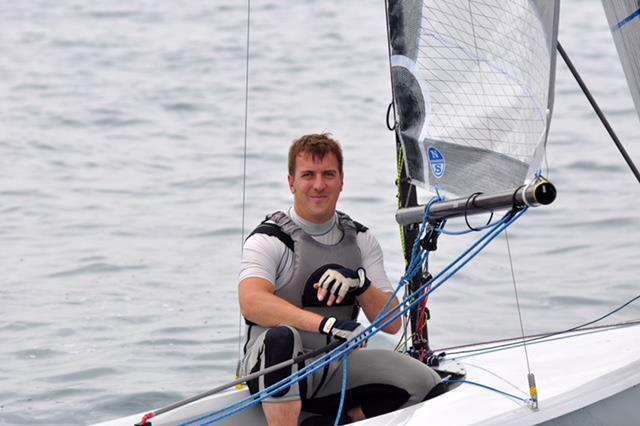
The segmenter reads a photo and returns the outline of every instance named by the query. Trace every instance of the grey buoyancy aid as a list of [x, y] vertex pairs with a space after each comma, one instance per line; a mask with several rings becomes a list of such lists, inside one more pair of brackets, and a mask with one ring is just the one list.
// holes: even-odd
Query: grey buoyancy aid
[[[362, 266], [362, 255], [356, 241], [357, 232], [365, 232], [367, 228], [351, 219], [348, 215], [337, 211], [338, 225], [344, 233], [338, 244], [330, 245], [322, 244], [305, 232], [288, 216], [280, 210], [268, 216], [251, 234], [262, 233], [279, 238], [293, 253], [293, 273], [288, 281], [280, 284], [275, 294], [296, 306], [322, 315], [351, 320], [357, 318], [359, 307], [354, 294], [349, 293], [340, 305], [326, 306], [326, 299], [323, 303], [317, 300], [317, 292], [312, 285], [317, 282], [326, 269], [339, 266], [355, 269]], [[330, 343], [330, 338], [320, 333], [300, 331], [304, 349], [314, 349]], [[266, 328], [247, 321], [245, 353], [254, 341]]]

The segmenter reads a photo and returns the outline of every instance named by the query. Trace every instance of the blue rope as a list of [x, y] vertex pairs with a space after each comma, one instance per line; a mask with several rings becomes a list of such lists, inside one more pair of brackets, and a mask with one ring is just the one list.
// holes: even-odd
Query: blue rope
[[[331, 353], [325, 355], [315, 360], [310, 364], [292, 375], [270, 386], [262, 391], [248, 397], [231, 405], [194, 419], [180, 424], [183, 426], [195, 424], [208, 425], [218, 422], [230, 416], [259, 403], [268, 397], [300, 381], [313, 374], [327, 365], [334, 362], [341, 357], [345, 357], [352, 351], [361, 345], [365, 341], [349, 346], [351, 342], [357, 341], [360, 337], [356, 337], [346, 342], [339, 346]], [[212, 420], [206, 421], [208, 419]], [[201, 423], [198, 422], [205, 421]]]
[[[380, 320], [389, 318], [390, 314], [402, 306], [407, 304], [409, 299], [416, 297], [416, 299], [403, 309], [402, 307], [402, 312], [380, 326], [377, 318], [372, 324], [380, 329], [384, 328], [409, 310], [413, 308], [426, 297], [435, 291], [477, 255], [494, 239], [505, 229], [526, 212], [526, 208], [511, 217], [508, 221], [506, 221], [500, 226], [493, 229], [477, 241], [459, 257], [451, 263], [428, 282], [424, 284], [388, 313], [382, 316]], [[429, 290], [421, 294], [419, 294], [430, 286]], [[458, 262], [462, 263], [458, 266], [454, 267]], [[368, 327], [365, 332], [369, 330]]]
[[[412, 296], [419, 295], [413, 302], [407, 305], [407, 299], [385, 314], [380, 316], [368, 327], [362, 333], [339, 346], [331, 353], [316, 360], [295, 374], [275, 384], [268, 388], [237, 403], [184, 424], [188, 425], [208, 418], [216, 417], [210, 421], [202, 424], [212, 424], [253, 405], [255, 405], [269, 396], [307, 377], [328, 364], [335, 361], [349, 353], [371, 338], [375, 334], [396, 320], [410, 309], [412, 309], [426, 297], [442, 285], [473, 258], [508, 226], [520, 217], [525, 212], [523, 210], [487, 233], [435, 277], [412, 294]], [[427, 292], [420, 294], [428, 284], [433, 284], [437, 280], [441, 280]], [[458, 267], [453, 268], [457, 262], [463, 262]], [[400, 310], [398, 314], [393, 313]], [[445, 275], [452, 268], [453, 270]]]
[[[459, 262], [463, 262], [461, 266], [454, 269], [454, 271], [458, 271], [461, 267], [465, 265], [483, 249], [490, 242], [494, 239], [505, 229], [518, 219], [526, 210], [525, 209], [515, 215], [501, 219], [492, 230], [484, 235], [474, 243], [446, 267], [435, 276], [427, 283], [423, 285], [410, 296], [414, 296], [419, 295], [419, 292], [436, 282]], [[432, 287], [431, 291], [427, 294], [429, 294], [442, 284], [440, 282], [436, 287]], [[413, 277], [404, 276], [403, 279], [412, 279]], [[453, 274], [449, 274], [445, 277], [449, 277]], [[469, 259], [464, 260], [468, 255]]]
[[[335, 361], [349, 353], [411, 309], [421, 302], [423, 298], [430, 294], [442, 285], [472, 259], [507, 227], [520, 217], [526, 211], [523, 210], [487, 233], [476, 242], [428, 283], [419, 288], [412, 296], [419, 295], [413, 302], [407, 305], [408, 298], [393, 309], [378, 318], [358, 336], [353, 338], [339, 346], [331, 353], [315, 361], [295, 374], [250, 397], [231, 406], [194, 420], [185, 424], [191, 424], [198, 421], [218, 415], [222, 415], [204, 424], [212, 424], [253, 405], [273, 394], [307, 377], [328, 364]], [[420, 294], [428, 284], [432, 284], [438, 282], [428, 291], [421, 295]], [[457, 262], [461, 262], [460, 266], [454, 267]], [[397, 315], [393, 313], [401, 309]], [[447, 273], [452, 268], [451, 272]]]
[[[411, 260], [409, 264], [406, 268], [405, 274], [401, 277], [398, 284], [391, 297], [387, 301], [378, 314], [376, 320], [386, 313], [392, 301], [395, 300], [399, 291], [411, 282], [418, 272], [418, 266], [421, 268], [423, 264], [427, 261], [429, 252], [421, 248], [420, 241], [424, 236], [428, 225], [431, 206], [436, 202], [445, 200], [439, 194], [435, 197], [432, 197], [425, 207], [423, 214], [423, 218], [418, 232], [418, 236], [413, 242]], [[403, 341], [406, 337], [408, 322], [405, 322], [402, 335]], [[406, 301], [407, 297], [401, 299]]]
[[435, 185], [434, 186], [434, 190], [436, 191], [437, 197], [438, 198], [442, 200], [446, 199], [440, 194], [440, 186], [441, 185], [437, 184]]
[[345, 356], [343, 359], [343, 378], [342, 383], [341, 394], [338, 411], [337, 412], [335, 421], [334, 426], [339, 426], [342, 415], [348, 383], [348, 367], [349, 357]]
[[[345, 357], [351, 352], [366, 342], [373, 336], [405, 314], [442, 285], [483, 250], [497, 236], [526, 212], [526, 208], [515, 214], [507, 215], [488, 232], [479, 239], [457, 258], [431, 280], [423, 285], [391, 310], [380, 315], [360, 334], [345, 342], [326, 355], [317, 359], [299, 371], [260, 392], [229, 406], [182, 424], [188, 425], [214, 417], [211, 421], [200, 424], [207, 425], [212, 424], [243, 410], [257, 404], [271, 395], [298, 382], [338, 359]], [[394, 294], [404, 285], [401, 281]], [[414, 277], [417, 270], [414, 264], [412, 271]], [[411, 274], [407, 273], [402, 279], [406, 280]], [[407, 302], [413, 297], [417, 297], [412, 303]], [[418, 253], [420, 259], [425, 257], [423, 253]], [[430, 289], [421, 294], [429, 285], [431, 285]], [[454, 267], [458, 262], [462, 262], [459, 266]], [[425, 218], [429, 209], [425, 209]], [[419, 262], [413, 262], [421, 266]]]

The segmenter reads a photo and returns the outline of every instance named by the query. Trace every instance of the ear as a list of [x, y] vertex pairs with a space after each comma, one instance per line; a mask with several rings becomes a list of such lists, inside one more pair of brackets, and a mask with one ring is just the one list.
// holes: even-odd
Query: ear
[[293, 185], [294, 183], [294, 177], [290, 175], [288, 175], [288, 182], [290, 189], [291, 193], [295, 193], [295, 190]]

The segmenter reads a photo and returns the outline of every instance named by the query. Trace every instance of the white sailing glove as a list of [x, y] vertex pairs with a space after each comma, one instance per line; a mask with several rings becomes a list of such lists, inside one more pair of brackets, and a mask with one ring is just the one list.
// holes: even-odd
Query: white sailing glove
[[353, 321], [336, 319], [335, 317], [325, 317], [320, 324], [319, 329], [320, 333], [340, 339], [348, 340], [361, 334], [365, 329], [360, 323]]
[[364, 268], [358, 268], [357, 271], [347, 268], [327, 269], [319, 280], [319, 288], [327, 289], [330, 293], [335, 295], [341, 300], [346, 296], [347, 292], [354, 291], [355, 295], [358, 296], [365, 292], [371, 284], [371, 282], [366, 276], [366, 272]]

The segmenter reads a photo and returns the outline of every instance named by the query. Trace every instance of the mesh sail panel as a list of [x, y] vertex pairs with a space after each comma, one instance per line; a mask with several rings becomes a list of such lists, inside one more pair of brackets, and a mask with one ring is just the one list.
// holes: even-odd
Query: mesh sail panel
[[603, 0], [603, 4], [617, 50], [628, 84], [634, 102], [635, 108], [640, 118], [640, 2], [637, 0]]
[[412, 183], [422, 186], [437, 186], [444, 191], [461, 196], [476, 192], [493, 193], [514, 189], [533, 176], [539, 166], [548, 129], [552, 102], [557, 26], [558, 3], [552, 0], [528, 1], [515, 0], [505, 1], [396, 1], [389, 1], [389, 30], [391, 50], [392, 79], [399, 131], [405, 152], [407, 171]]

